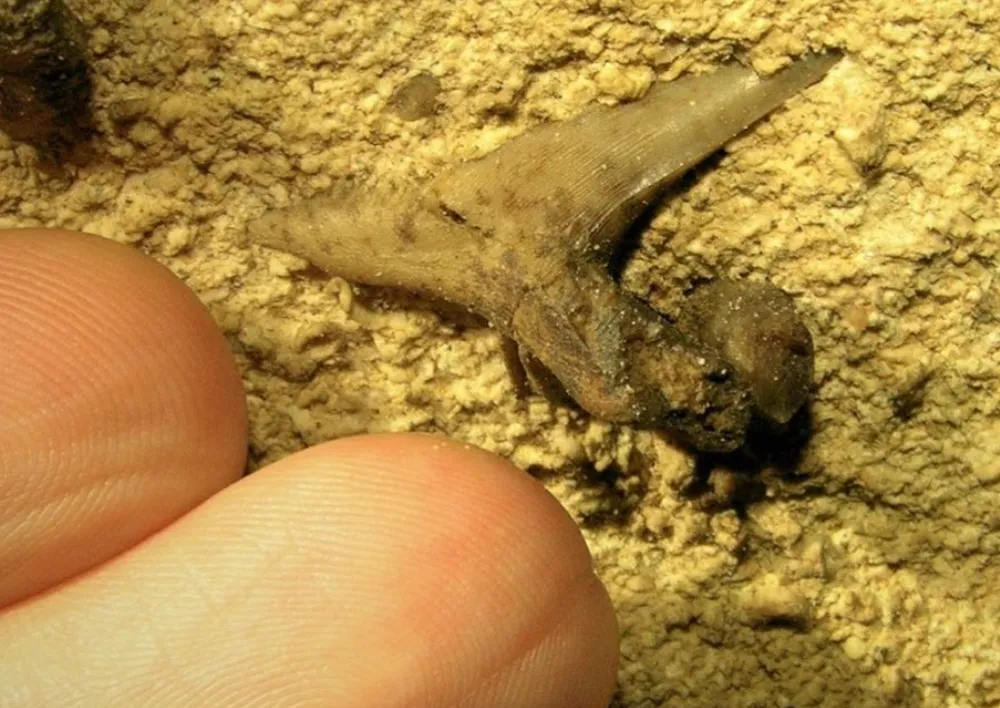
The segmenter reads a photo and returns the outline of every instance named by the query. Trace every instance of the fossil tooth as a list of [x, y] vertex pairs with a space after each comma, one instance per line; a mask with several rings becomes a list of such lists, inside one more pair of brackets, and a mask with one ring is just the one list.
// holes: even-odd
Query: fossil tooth
[[[662, 189], [723, 144], [825, 74], [839, 59], [837, 54], [805, 57], [766, 79], [736, 64], [653, 88], [645, 98], [629, 105], [595, 108], [570, 121], [539, 126], [481, 158], [459, 165], [414, 192], [343, 192], [267, 214], [249, 226], [251, 241], [299, 254], [327, 272], [361, 283], [417, 290], [464, 305], [488, 318], [499, 331], [516, 341], [533, 368], [532, 381], [544, 380], [547, 371], [580, 407], [609, 421], [675, 430], [700, 450], [729, 450], [741, 445], [753, 410], [785, 422], [804, 402], [812, 376], [812, 341], [787, 299], [746, 284], [710, 290], [691, 305], [698, 311], [675, 327], [646, 305], [621, 290], [608, 274], [608, 260], [623, 231]], [[755, 323], [767, 321], [766, 332], [755, 330]], [[743, 311], [733, 303], [754, 303]], [[771, 304], [778, 310], [764, 318]]]

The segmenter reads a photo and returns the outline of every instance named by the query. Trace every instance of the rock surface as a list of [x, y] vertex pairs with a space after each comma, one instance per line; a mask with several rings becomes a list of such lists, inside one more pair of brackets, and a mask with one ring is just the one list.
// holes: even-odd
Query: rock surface
[[[70, 180], [41, 171], [32, 150], [0, 136], [0, 226], [51, 225], [83, 229], [134, 244], [166, 262], [200, 294], [238, 351], [250, 399], [254, 458], [259, 465], [310, 443], [365, 430], [438, 430], [505, 455], [527, 470], [545, 472], [545, 482], [580, 521], [617, 608], [623, 634], [619, 706], [988, 706], [999, 702], [1000, 524], [1000, 71], [1000, 14], [986, 3], [889, 1], [836, 3], [618, 0], [411, 2], [405, 0], [199, 3], [194, 0], [110, 0], [71, 4], [91, 33], [99, 155]], [[686, 291], [711, 276], [767, 278], [792, 295], [814, 338], [818, 382], [807, 445], [791, 451], [781, 442], [755, 460], [694, 460], [656, 435], [611, 426], [537, 399], [519, 401], [505, 370], [496, 334], [474, 319], [398, 294], [321, 278], [294, 257], [238, 246], [245, 223], [269, 206], [313, 197], [346, 175], [380, 184], [410, 182], [487, 151], [541, 121], [566, 119], [590, 104], [640, 95], [652, 81], [710, 68], [737, 54], [765, 73], [779, 68], [789, 55], [827, 46], [849, 53], [825, 82], [753, 130], [668, 196], [649, 224], [621, 278], [628, 289], [669, 314]], [[433, 113], [405, 121], [390, 108], [393, 95], [421, 72], [440, 83]]]

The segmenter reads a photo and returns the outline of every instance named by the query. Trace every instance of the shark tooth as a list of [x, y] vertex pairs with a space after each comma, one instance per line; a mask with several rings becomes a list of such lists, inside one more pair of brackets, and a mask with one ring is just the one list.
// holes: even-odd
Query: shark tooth
[[[251, 241], [297, 254], [327, 272], [355, 282], [414, 290], [460, 304], [486, 317], [501, 332], [515, 341], [534, 371], [530, 379], [554, 382], [584, 410], [607, 421], [675, 431], [697, 449], [723, 451], [741, 446], [753, 413], [785, 423], [806, 400], [813, 376], [812, 340], [786, 295], [773, 286], [733, 283], [713, 289], [695, 301], [696, 316], [681, 317], [678, 327], [623, 290], [608, 274], [609, 259], [629, 225], [666, 187], [721, 146], [823, 76], [839, 59], [839, 55], [810, 55], [766, 78], [733, 63], [706, 75], [692, 75], [652, 88], [644, 98], [631, 104], [590, 109], [572, 120], [535, 127], [483, 157], [459, 165], [411, 192], [347, 190], [269, 213], [248, 226]], [[764, 320], [765, 334], [753, 329]]]

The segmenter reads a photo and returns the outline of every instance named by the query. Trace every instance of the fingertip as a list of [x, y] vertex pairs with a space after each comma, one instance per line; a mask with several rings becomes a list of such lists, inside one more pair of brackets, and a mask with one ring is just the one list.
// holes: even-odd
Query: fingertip
[[[618, 661], [618, 625], [608, 593], [594, 573], [589, 549], [571, 516], [539, 482], [497, 455], [437, 435], [361, 435], [320, 445], [279, 462], [258, 482], [277, 488], [254, 496], [280, 498], [280, 488], [299, 476], [328, 484], [337, 479], [338, 490], [365, 511], [350, 524], [368, 539], [363, 559], [348, 564], [359, 569], [366, 560], [375, 571], [365, 597], [375, 588], [397, 593], [408, 608], [390, 623], [388, 611], [369, 617], [359, 633], [409, 656], [412, 673], [426, 682], [410, 681], [412, 692], [397, 705], [559, 706], [606, 707], [616, 684]], [[359, 684], [359, 706], [385, 699]], [[358, 666], [354, 678], [371, 680], [377, 691], [383, 680]], [[348, 654], [371, 660], [370, 653], [355, 645]], [[413, 642], [405, 652], [400, 646], [399, 633]], [[356, 588], [367, 587], [355, 574]], [[392, 662], [384, 656], [375, 665]]]
[[[536, 480], [497, 455], [435, 434], [361, 435], [326, 443], [285, 459], [253, 481], [262, 487], [246, 494], [267, 500], [282, 518], [303, 517], [279, 500], [292, 485], [319, 485], [307, 496], [332, 539], [351, 540], [333, 552], [343, 573], [351, 572], [351, 582], [341, 585], [334, 602], [339, 608], [355, 608], [355, 622], [342, 625], [334, 643], [351, 687], [340, 704], [348, 706], [472, 705], [497, 708], [562, 706], [602, 708], [610, 702], [618, 668], [618, 626], [609, 596], [593, 571], [591, 555], [577, 526], [557, 500]], [[385, 667], [403, 666], [405, 690], [387, 696]], [[331, 507], [342, 511], [339, 521], [326, 515]]]
[[245, 406], [240, 379], [226, 343], [197, 297], [164, 267], [135, 250], [95, 236], [57, 230], [28, 229], [0, 232], [0, 308], [5, 318], [0, 363], [0, 517], [0, 607], [42, 590], [114, 556], [170, 522], [241, 474], [246, 446]]
[[[594, 575], [586, 545], [569, 516], [540, 484], [498, 457], [440, 438], [416, 435], [376, 435], [336, 441], [293, 455], [227, 488], [162, 533], [95, 574], [25, 608], [16, 621], [75, 615], [72, 635], [87, 638], [112, 616], [120, 627], [144, 627], [143, 636], [155, 637], [155, 648], [125, 632], [104, 637], [99, 653], [83, 639], [48, 658], [49, 675], [65, 664], [95, 677], [115, 673], [118, 699], [138, 698], [166, 674], [188, 676], [185, 695], [164, 705], [192, 704], [210, 698], [217, 704], [233, 704], [233, 695], [297, 705], [337, 705], [343, 708], [466, 705], [481, 708], [604, 707], [614, 687], [617, 663], [617, 627], [606, 591]], [[31, 647], [16, 647], [18, 656], [38, 654], [44, 631]], [[96, 691], [77, 698], [99, 704], [106, 696]], [[148, 584], [124, 591], [141, 578], [156, 579]]]

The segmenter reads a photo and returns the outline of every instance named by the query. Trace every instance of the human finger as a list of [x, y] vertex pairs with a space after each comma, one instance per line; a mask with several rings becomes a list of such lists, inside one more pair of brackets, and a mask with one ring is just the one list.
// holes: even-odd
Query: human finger
[[240, 380], [225, 341], [194, 294], [163, 266], [138, 252], [102, 238], [72, 232], [33, 230], [0, 231], [0, 607], [37, 593], [114, 556], [162, 528], [241, 474], [246, 447], [245, 405]]
[[0, 704], [13, 707], [33, 705], [172, 706], [337, 706], [341, 708], [474, 706], [478, 708], [600, 708], [608, 704], [616, 675], [618, 631], [608, 597], [592, 571], [589, 553], [572, 520], [540, 484], [493, 455], [430, 436], [400, 435], [350, 438], [294, 455], [229, 487], [140, 547], [53, 593], [20, 605], [1, 618]]

